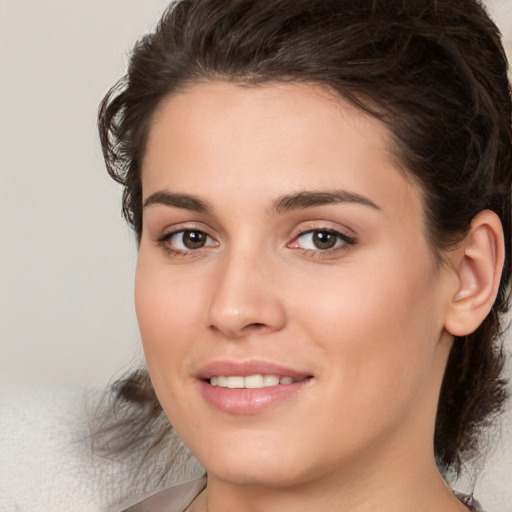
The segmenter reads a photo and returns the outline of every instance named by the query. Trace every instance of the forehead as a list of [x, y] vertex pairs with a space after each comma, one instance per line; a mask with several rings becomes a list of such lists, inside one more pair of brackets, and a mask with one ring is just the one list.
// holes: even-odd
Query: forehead
[[391, 134], [383, 124], [324, 87], [298, 84], [267, 84], [254, 86], [217, 82], [211, 82], [192, 86], [162, 102], [151, 123], [142, 170], [143, 197], [165, 188], [180, 192], [193, 190], [214, 200], [224, 198], [227, 193], [259, 194], [268, 198], [303, 190], [345, 189], [355, 193], [363, 191], [379, 195], [393, 194], [395, 201], [407, 201], [419, 192], [395, 161]]

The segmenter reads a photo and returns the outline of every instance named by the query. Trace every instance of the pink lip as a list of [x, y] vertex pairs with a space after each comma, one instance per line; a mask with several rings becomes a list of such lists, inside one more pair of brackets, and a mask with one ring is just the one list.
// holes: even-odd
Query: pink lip
[[197, 377], [202, 380], [208, 379], [214, 376], [248, 376], [258, 374], [271, 375], [288, 376], [295, 379], [302, 379], [312, 375], [306, 371], [295, 370], [279, 364], [263, 361], [254, 360], [242, 361], [219, 360], [207, 364], [198, 372]]
[[[306, 372], [296, 370], [272, 363], [260, 361], [245, 361], [241, 362], [227, 361], [216, 361], [206, 365], [198, 374], [199, 383], [203, 397], [208, 403], [220, 411], [236, 415], [249, 415], [258, 413], [295, 396], [312, 382], [311, 375]], [[299, 380], [290, 384], [283, 384], [257, 389], [232, 389], [211, 385], [208, 380], [213, 376], [247, 376], [256, 374], [286, 376]]]

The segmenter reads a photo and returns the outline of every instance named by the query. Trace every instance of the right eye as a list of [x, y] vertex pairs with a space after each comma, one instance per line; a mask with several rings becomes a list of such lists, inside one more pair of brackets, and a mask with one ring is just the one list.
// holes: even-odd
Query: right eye
[[202, 231], [198, 230], [180, 230], [167, 234], [158, 241], [165, 246], [165, 248], [171, 252], [178, 253], [188, 252], [208, 247], [218, 246], [218, 242]]

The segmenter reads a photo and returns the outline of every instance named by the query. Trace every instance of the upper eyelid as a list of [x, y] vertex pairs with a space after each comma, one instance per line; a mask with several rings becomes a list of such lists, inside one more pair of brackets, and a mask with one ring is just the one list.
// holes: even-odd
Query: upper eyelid
[[157, 237], [160, 238], [184, 231], [199, 231], [204, 233], [212, 238], [216, 239], [216, 231], [208, 226], [201, 222], [191, 221], [185, 221], [183, 222], [178, 222], [175, 224], [169, 225], [159, 230], [161, 234]]
[[[300, 227], [292, 229], [290, 236], [293, 239], [305, 234], [317, 231], [327, 231], [339, 234], [348, 238], [356, 238], [355, 232], [351, 229], [347, 227], [333, 227], [326, 225], [320, 225], [316, 226]], [[168, 237], [174, 234], [185, 231], [199, 231], [214, 239], [220, 238], [218, 234], [212, 234], [213, 229], [209, 229], [201, 224], [197, 226], [194, 222], [193, 225], [177, 225], [162, 230], [162, 234], [157, 237], [160, 238]]]
[[350, 235], [338, 229], [330, 228], [310, 228], [299, 232], [292, 238], [292, 242], [297, 239], [304, 235], [310, 234], [316, 232], [327, 232], [332, 233], [347, 241], [354, 241], [352, 242], [358, 241], [354, 235]]
[[346, 236], [349, 236], [342, 230], [338, 228], [324, 227], [310, 227], [312, 228], [303, 229], [297, 232], [295, 236], [299, 236], [305, 234], [313, 232], [317, 232], [321, 231], [335, 233]]
[[[301, 236], [316, 231], [327, 231], [337, 234], [348, 241], [357, 242], [358, 237], [355, 231], [349, 227], [325, 219], [323, 220], [312, 220], [302, 222], [291, 229], [284, 246], [288, 245]], [[155, 236], [155, 241], [161, 242], [167, 240], [174, 235], [181, 232], [192, 231], [198, 231], [203, 233], [218, 244], [221, 243], [222, 234], [200, 221], [182, 221], [162, 229], [159, 235]]]
[[294, 239], [303, 234], [304, 234], [316, 231], [329, 231], [334, 233], [338, 233], [343, 236], [352, 239], [357, 239], [357, 234], [354, 230], [347, 226], [332, 222], [323, 220], [325, 221], [311, 221], [302, 223], [293, 229], [291, 233], [292, 238]]
[[159, 238], [159, 240], [167, 240], [173, 236], [180, 233], [189, 232], [200, 232], [204, 234], [209, 238], [217, 242], [216, 238], [206, 231], [207, 230], [197, 228], [189, 227], [185, 227], [183, 228], [179, 228], [170, 230], [163, 233]]

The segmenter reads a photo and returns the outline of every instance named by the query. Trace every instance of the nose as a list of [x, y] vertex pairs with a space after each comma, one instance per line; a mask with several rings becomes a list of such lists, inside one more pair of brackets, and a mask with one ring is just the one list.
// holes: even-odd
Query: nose
[[208, 327], [232, 339], [237, 339], [257, 332], [262, 334], [281, 330], [286, 322], [286, 314], [278, 284], [278, 274], [276, 270], [264, 257], [250, 256], [238, 256], [234, 254], [226, 258], [216, 277], [216, 281], [208, 310]]

